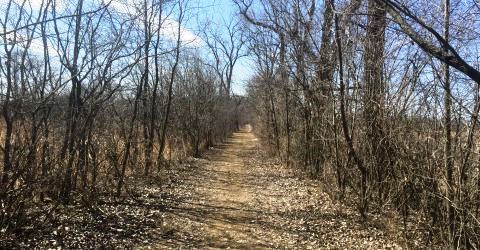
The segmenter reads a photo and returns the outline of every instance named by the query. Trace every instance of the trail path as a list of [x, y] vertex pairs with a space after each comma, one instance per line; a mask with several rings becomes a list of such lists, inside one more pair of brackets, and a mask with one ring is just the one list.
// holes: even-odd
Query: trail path
[[392, 243], [387, 235], [388, 228], [376, 225], [362, 225], [355, 211], [331, 202], [314, 180], [300, 179], [287, 169], [264, 159], [259, 150], [258, 141], [248, 126], [239, 132], [234, 134], [228, 142], [209, 151], [204, 159], [199, 159], [192, 163], [191, 173], [181, 186], [187, 195], [176, 206], [171, 208], [164, 218], [164, 235], [159, 244], [151, 247], [157, 249], [185, 248], [204, 249], [263, 249], [280, 248], [295, 249], [344, 248], [376, 249], [383, 248], [400, 249], [399, 245]]

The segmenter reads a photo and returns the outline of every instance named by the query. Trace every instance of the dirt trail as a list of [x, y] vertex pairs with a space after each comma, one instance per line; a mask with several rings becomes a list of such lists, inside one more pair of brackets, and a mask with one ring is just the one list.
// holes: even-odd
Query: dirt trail
[[335, 248], [399, 248], [399, 246], [386, 240], [384, 230], [362, 225], [358, 222], [356, 212], [344, 209], [339, 205], [333, 204], [314, 181], [306, 179], [299, 179], [292, 173], [279, 165], [266, 162], [264, 156], [260, 154], [258, 141], [248, 126], [234, 134], [228, 142], [209, 151], [204, 159], [198, 159], [192, 163], [192, 172], [181, 186], [188, 195], [167, 213], [164, 220], [164, 234], [160, 243], [151, 248], [160, 249], [197, 248], [206, 249], [269, 249], [273, 248], [304, 249]]

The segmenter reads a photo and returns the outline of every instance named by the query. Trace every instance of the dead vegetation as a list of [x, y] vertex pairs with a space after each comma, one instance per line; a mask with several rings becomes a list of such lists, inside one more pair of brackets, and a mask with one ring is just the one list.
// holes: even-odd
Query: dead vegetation
[[[428, 248], [476, 249], [480, 244], [480, 153], [478, 145], [478, 119], [480, 111], [480, 78], [478, 48], [478, 18], [480, 6], [476, 1], [446, 0], [427, 1], [407, 0], [225, 0], [233, 13], [220, 24], [190, 0], [161, 0], [127, 1], [3, 0], [0, 10], [0, 247], [36, 248], [107, 248], [144, 246], [173, 247], [346, 248]], [[252, 72], [243, 96], [234, 93], [236, 75]], [[238, 62], [248, 56], [250, 69], [235, 70]], [[249, 132], [243, 131], [227, 138], [249, 123], [260, 143]]]
[[291, 168], [289, 168], [270, 157], [259, 147], [259, 143], [252, 134], [243, 131], [235, 134], [227, 143], [219, 145], [207, 153], [204, 159], [198, 159], [191, 163], [191, 174], [176, 189], [186, 195], [179, 203], [165, 214], [164, 221], [167, 226], [168, 236], [151, 248], [168, 249], [181, 247], [204, 248], [225, 248], [256, 249], [261, 248], [314, 249], [390, 249], [425, 248], [424, 234], [427, 229], [417, 225], [417, 221], [408, 222], [409, 241], [404, 240], [399, 218], [393, 214], [388, 216], [382, 215], [375, 216], [370, 222], [365, 223], [354, 207], [348, 206], [329, 197], [320, 183]]

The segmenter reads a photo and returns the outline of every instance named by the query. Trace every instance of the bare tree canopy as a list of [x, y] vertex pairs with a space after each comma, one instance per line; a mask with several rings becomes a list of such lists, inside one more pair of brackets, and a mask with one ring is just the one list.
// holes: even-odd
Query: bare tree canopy
[[480, 152], [478, 131], [480, 106], [480, 3], [476, 0], [214, 0], [0, 0], [0, 249], [174, 248], [311, 249], [418, 249], [477, 249], [480, 245]]

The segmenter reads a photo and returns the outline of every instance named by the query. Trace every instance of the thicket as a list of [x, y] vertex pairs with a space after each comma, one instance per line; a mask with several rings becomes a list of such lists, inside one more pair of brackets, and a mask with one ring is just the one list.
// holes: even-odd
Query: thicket
[[[240, 126], [242, 111], [245, 107], [244, 98], [232, 94], [230, 70], [237, 62], [227, 64], [226, 54], [219, 53], [216, 59], [206, 55], [199, 40], [185, 40], [184, 22], [191, 9], [188, 1], [146, 1], [124, 4], [120, 1], [85, 1], [63, 2], [50, 0], [38, 1], [24, 1], [10, 0], [0, 7], [0, 91], [1, 113], [0, 224], [2, 234], [18, 231], [40, 216], [47, 219], [57, 207], [79, 204], [96, 214], [96, 202], [102, 197], [128, 197], [131, 180], [161, 175], [171, 163], [191, 156], [198, 157], [203, 150], [223, 140]], [[230, 38], [215, 37], [224, 47], [236, 52], [243, 49]], [[239, 52], [228, 59], [235, 60], [243, 55]], [[235, 35], [235, 42], [244, 39]], [[46, 209], [45, 204], [55, 204]]]
[[471, 248], [479, 245], [479, 209], [480, 185], [478, 139], [479, 87], [477, 22], [479, 6], [475, 1], [399, 1], [393, 0], [257, 1], [235, 0], [236, 4], [245, 23], [249, 26], [251, 51], [256, 57], [256, 75], [248, 87], [248, 97], [256, 108], [255, 131], [269, 147], [271, 152], [293, 167], [302, 169], [322, 181], [333, 197], [354, 201], [360, 214], [367, 220], [371, 214], [380, 214], [395, 209], [407, 224], [426, 221], [422, 226], [431, 244], [463, 248]]

